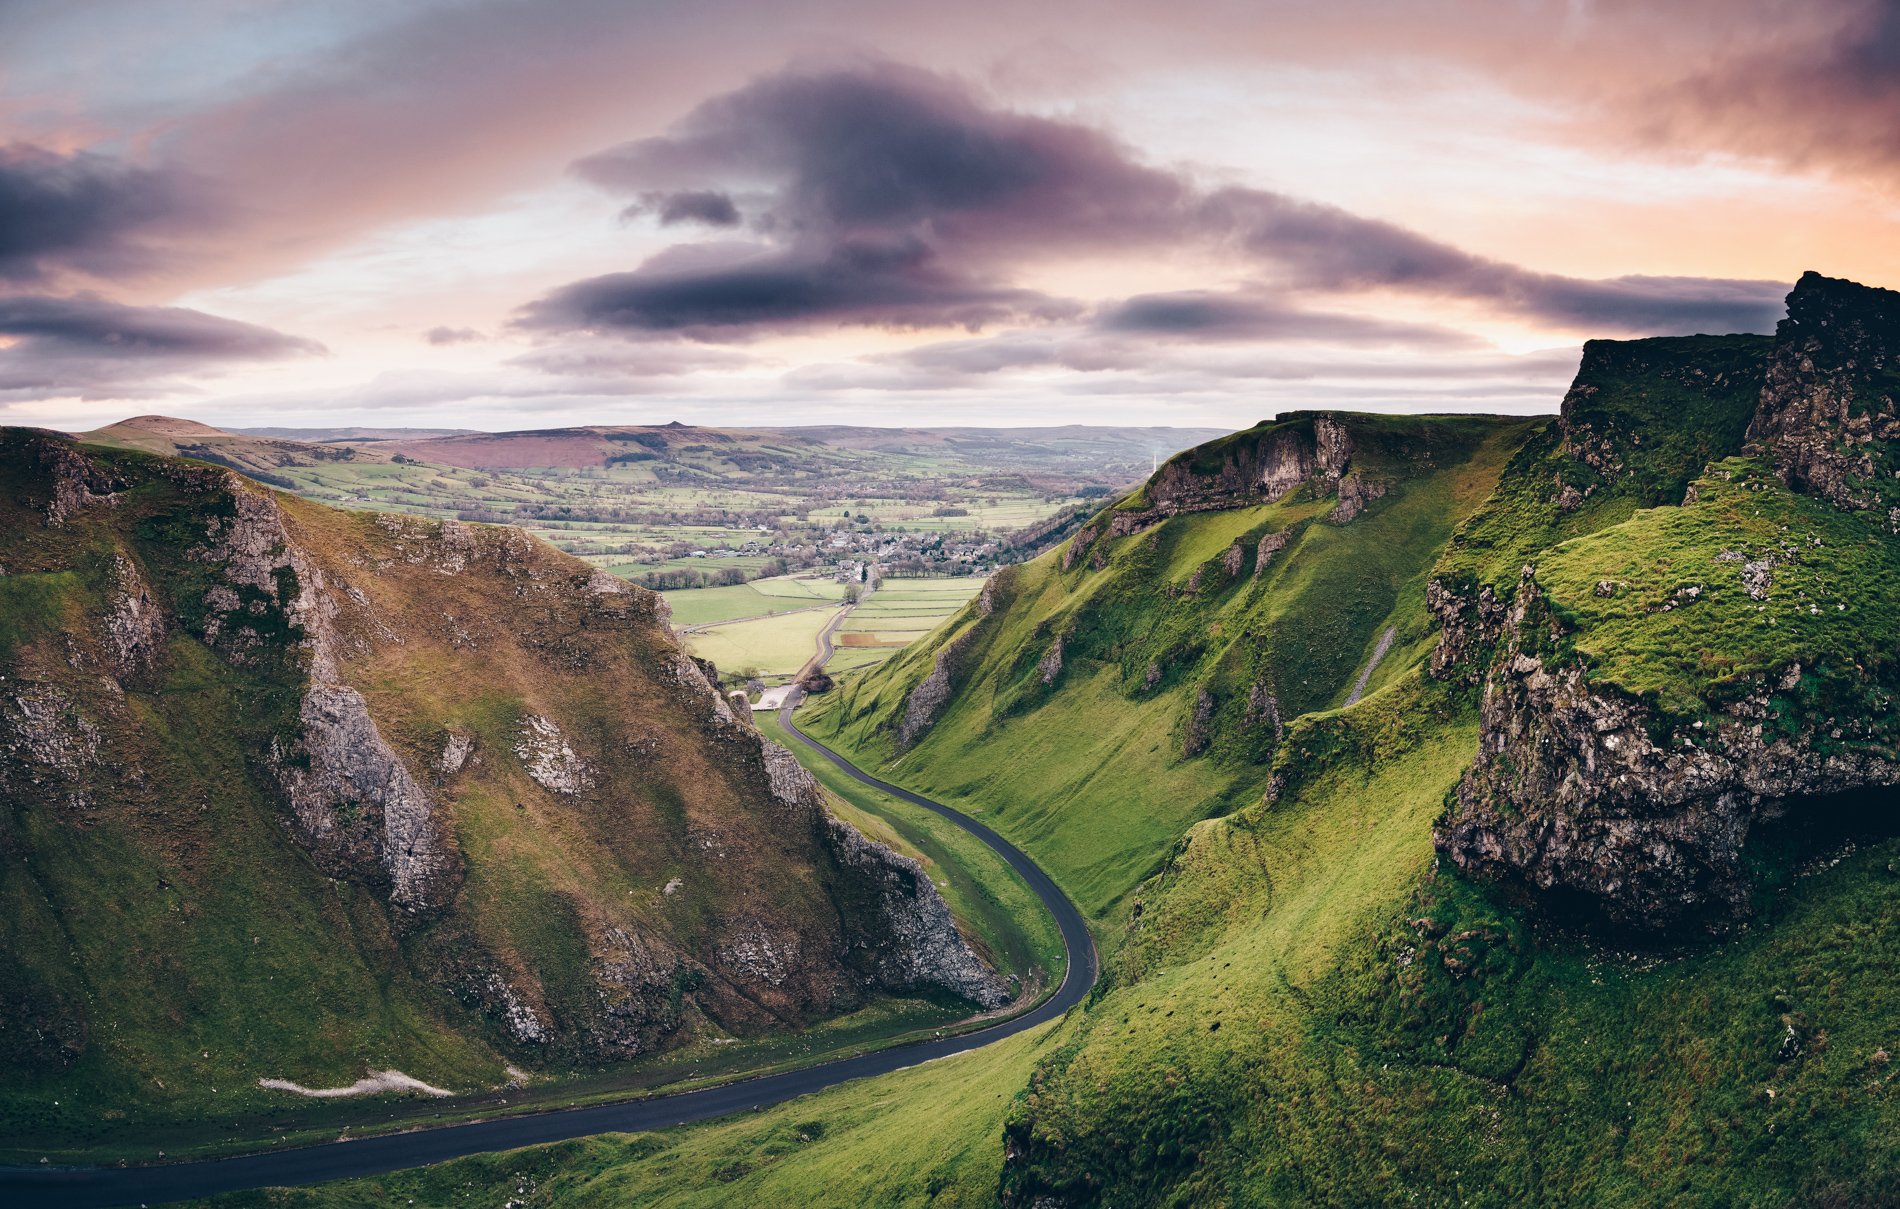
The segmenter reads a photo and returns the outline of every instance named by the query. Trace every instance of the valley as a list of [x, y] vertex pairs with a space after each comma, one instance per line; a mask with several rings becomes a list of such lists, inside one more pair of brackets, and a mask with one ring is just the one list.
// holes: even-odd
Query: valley
[[[613, 655], [613, 708], [587, 697], [588, 675], [560, 671], [570, 747], [634, 709], [712, 784], [743, 784], [753, 751], [793, 793], [920, 870], [977, 964], [1064, 992], [990, 1044], [936, 1060], [879, 1053], [875, 1078], [842, 1067], [703, 1119], [590, 1116], [588, 1135], [326, 1184], [223, 1192], [218, 1206], [766, 1204], [1000, 1205], [1010, 1209], [1151, 1205], [1859, 1205], [1890, 1200], [1900, 884], [1900, 411], [1900, 295], [1810, 273], [1796, 285], [1778, 334], [1591, 341], [1558, 415], [1533, 418], [1298, 410], [1173, 454], [1144, 482], [1058, 522], [1049, 549], [975, 579], [887, 576], [843, 626], [822, 686], [775, 717], [730, 723], [678, 721], [636, 660]], [[114, 791], [57, 763], [113, 715], [87, 659], [132, 658], [81, 624], [110, 608], [112, 550], [147, 561], [180, 509], [165, 486], [115, 486], [129, 468], [94, 460], [9, 530], [7, 656], [76, 704], [9, 714], [35, 803], [10, 824], [40, 863], [96, 831], [138, 855]], [[187, 709], [240, 737], [237, 704], [274, 702], [229, 607], [178, 615], [205, 654], [151, 672], [108, 669], [144, 718]], [[515, 838], [471, 795], [460, 833], [527, 854], [581, 897], [605, 867], [636, 891], [625, 922], [764, 1001], [666, 924], [664, 869], [574, 846], [591, 806], [576, 800], [555, 840]], [[326, 537], [325, 573], [351, 585], [377, 571], [385, 618], [454, 530], [334, 516], [276, 496], [297, 525]], [[107, 968], [86, 904], [132, 902], [90, 887], [77, 856], [31, 885], [80, 885], [52, 915], [14, 881], [17, 910], [94, 946], [78, 965], [17, 929], [7, 943], [40, 963], [32, 1009], [47, 1021], [83, 1020], [80, 969]], [[675, 595], [708, 630], [785, 626], [772, 659], [810, 659], [837, 580], [772, 579]], [[443, 748], [419, 719], [424, 669], [454, 667], [455, 627], [436, 623], [351, 657], [364, 700], [421, 761]], [[830, 902], [810, 918], [888, 920], [844, 875], [722, 874], [673, 856], [718, 895], [687, 900], [716, 931], [720, 901]], [[655, 608], [653, 595], [618, 585], [596, 606], [562, 595], [520, 633], [539, 659], [573, 659], [600, 606]], [[426, 703], [498, 765], [516, 705], [488, 718], [448, 704], [480, 697], [451, 678]], [[545, 896], [464, 924], [492, 952], [517, 929], [531, 952]], [[932, 803], [988, 829], [1024, 858], [1012, 880]], [[784, 830], [744, 811], [759, 791], [719, 806], [722, 838]], [[497, 1034], [445, 1031], [434, 1045], [493, 1064]], [[298, 601], [296, 585], [232, 596], [261, 619]], [[1028, 893], [1046, 875], [1068, 943], [1067, 961]], [[87, 563], [41, 517], [85, 511]], [[47, 1088], [67, 1087], [51, 1049], [11, 1060]], [[521, 567], [567, 568], [571, 593], [597, 582], [578, 565], [523, 548]], [[665, 664], [670, 625], [615, 628]], [[140, 925], [153, 940], [188, 922], [183, 897]], [[482, 890], [497, 869], [463, 840], [464, 884]], [[819, 841], [799, 857], [814, 871], [852, 851]], [[615, 764], [597, 745], [572, 755], [603, 778]], [[857, 768], [853, 774], [798, 743], [801, 731]], [[760, 1026], [756, 1054], [792, 1031]], [[805, 611], [740, 613], [782, 599]], [[421, 1045], [401, 1069], [427, 1078]], [[242, 673], [249, 697], [216, 685]]]

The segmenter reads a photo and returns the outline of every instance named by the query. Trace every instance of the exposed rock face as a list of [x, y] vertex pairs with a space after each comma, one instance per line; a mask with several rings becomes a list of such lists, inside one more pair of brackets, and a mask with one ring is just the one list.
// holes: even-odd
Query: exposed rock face
[[920, 863], [867, 840], [846, 822], [833, 818], [828, 823], [840, 863], [872, 879], [881, 888], [881, 904], [886, 924], [896, 943], [878, 956], [877, 967], [882, 983], [892, 989], [942, 988], [991, 1010], [1007, 1004], [1013, 998], [1005, 982], [977, 957], [956, 930], [948, 908]]
[[1900, 396], [1900, 292], [1868, 287], [1808, 272], [1788, 297], [1788, 317], [1780, 322], [1761, 400], [1747, 433], [1751, 446], [1771, 456], [1777, 474], [1792, 490], [1826, 499], [1841, 510], [1885, 510], [1900, 502], [1900, 484], [1894, 477], [1900, 458], [1893, 444], [1900, 435], [1895, 396]]
[[[304, 733], [291, 751], [280, 751], [276, 774], [298, 823], [302, 841], [340, 873], [347, 872], [357, 849], [369, 845], [389, 878], [391, 903], [412, 910], [445, 904], [460, 876], [460, 863], [434, 821], [435, 801], [380, 734], [360, 693], [351, 687], [315, 684], [304, 696], [300, 712]], [[380, 814], [380, 835], [364, 825]], [[307, 756], [307, 768], [293, 757]]]
[[576, 794], [592, 787], [595, 781], [593, 772], [565, 741], [557, 723], [543, 716], [531, 715], [519, 719], [515, 753], [523, 762], [530, 776], [543, 787], [562, 794]]
[[1244, 720], [1249, 727], [1263, 721], [1270, 721], [1274, 727], [1276, 744], [1284, 739], [1284, 725], [1279, 714], [1278, 702], [1265, 681], [1256, 681], [1250, 688]]
[[1386, 495], [1386, 486], [1380, 482], [1364, 480], [1360, 475], [1355, 474], [1340, 480], [1338, 485], [1339, 503], [1328, 515], [1328, 519], [1337, 524], [1343, 525], [1349, 523], [1361, 513], [1368, 501], [1379, 499]]
[[1046, 686], [1054, 683], [1062, 670], [1064, 637], [1058, 633], [1050, 650], [1039, 663], [1038, 668], [1041, 683]]
[[[1619, 923], [1648, 928], [1664, 927], [1690, 909], [1713, 907], [1740, 915], [1752, 886], [1740, 850], [1752, 823], [1781, 813], [1781, 798], [1900, 783], [1900, 756], [1876, 744], [1840, 745], [1841, 734], [1808, 725], [1789, 735], [1763, 726], [1778, 713], [1766, 689], [1729, 704], [1714, 725], [1671, 729], [1640, 701], [1590, 685], [1581, 666], [1550, 667], [1524, 647], [1523, 633], [1552, 624], [1541, 590], [1528, 570], [1509, 610], [1510, 640], [1485, 677], [1480, 755], [1459, 786], [1447, 817], [1433, 830], [1438, 849], [1466, 872], [1583, 893]], [[1788, 687], [1801, 676], [1797, 665], [1780, 682]]]
[[115, 552], [112, 572], [113, 598], [105, 623], [115, 661], [115, 671], [121, 677], [131, 677], [150, 670], [162, 651], [166, 628], [162, 610], [151, 596], [136, 567], [122, 552]]
[[1210, 741], [1210, 724], [1216, 702], [1207, 689], [1203, 688], [1198, 691], [1185, 724], [1183, 740], [1183, 750], [1185, 755], [1192, 757], [1206, 750]]
[[967, 632], [946, 644], [935, 657], [931, 673], [912, 692], [906, 702], [905, 714], [897, 740], [897, 747], [900, 752], [912, 747], [934, 723], [951, 700], [952, 693], [951, 680], [959, 656], [968, 644], [973, 632]]
[[1439, 636], [1430, 659], [1430, 673], [1440, 679], [1458, 678], [1475, 685], [1482, 677], [1483, 671], [1475, 662], [1476, 652], [1495, 641], [1500, 633], [1506, 611], [1488, 583], [1463, 595], [1451, 591], [1437, 578], [1427, 584], [1426, 604], [1439, 626]]
[[437, 762], [438, 770], [447, 775], [453, 775], [463, 768], [472, 752], [474, 745], [472, 738], [464, 734], [451, 734]]
[[62, 441], [50, 440], [40, 445], [39, 460], [50, 473], [52, 490], [50, 496], [40, 501], [47, 527], [60, 527], [70, 517], [96, 503], [117, 504], [117, 493], [128, 485]]
[[59, 787], [52, 791], [68, 808], [83, 809], [90, 805], [86, 788], [87, 773], [99, 754], [101, 735], [98, 729], [80, 713], [72, 699], [56, 685], [16, 682], [9, 682], [0, 698], [0, 791], [12, 795], [31, 785]]
[[[1284, 417], [1265, 433], [1242, 433], [1222, 444], [1219, 466], [1203, 465], [1184, 455], [1171, 460], [1147, 483], [1147, 509], [1115, 511], [1107, 526], [1108, 536], [1121, 537], [1140, 532], [1176, 515], [1246, 507], [1281, 499], [1303, 484], [1310, 484], [1317, 497], [1338, 492], [1351, 464], [1355, 441], [1344, 424], [1328, 413], [1298, 413]], [[1093, 523], [1078, 533], [1064, 554], [1065, 571], [1101, 533]], [[1353, 488], [1363, 496], [1344, 519], [1358, 514], [1364, 500], [1384, 495], [1384, 486], [1363, 485]]]
[[1098, 535], [1097, 529], [1091, 524], [1079, 530], [1064, 550], [1061, 562], [1062, 570], [1069, 571]]
[[1257, 581], [1276, 553], [1285, 548], [1291, 539], [1292, 532], [1289, 528], [1263, 536], [1258, 546], [1253, 580]]
[[1294, 431], [1281, 431], [1262, 442], [1258, 454], [1258, 462], [1254, 477], [1259, 490], [1269, 500], [1278, 500], [1290, 492], [1313, 474], [1315, 461], [1313, 453]]

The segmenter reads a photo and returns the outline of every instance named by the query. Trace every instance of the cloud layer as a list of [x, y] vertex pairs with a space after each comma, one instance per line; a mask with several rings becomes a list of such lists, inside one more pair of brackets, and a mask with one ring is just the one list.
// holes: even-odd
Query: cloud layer
[[95, 276], [116, 277], [148, 270], [157, 259], [148, 237], [160, 228], [178, 225], [190, 216], [182, 181], [174, 174], [130, 166], [106, 156], [86, 153], [60, 155], [32, 145], [18, 143], [0, 148], [0, 282], [35, 283], [68, 270]]
[[178, 388], [180, 377], [210, 374], [229, 364], [321, 355], [326, 351], [320, 343], [250, 324], [184, 308], [127, 306], [92, 295], [65, 297], [26, 295], [0, 298], [0, 399], [18, 400], [70, 395], [80, 397], [138, 397]]
[[1642, 276], [1587, 280], [1542, 273], [1475, 255], [1392, 223], [1257, 188], [1198, 189], [1186, 175], [1150, 167], [1104, 133], [1084, 125], [997, 109], [956, 80], [880, 61], [821, 73], [785, 72], [698, 105], [668, 136], [638, 140], [581, 160], [573, 170], [604, 189], [637, 197], [633, 212], [750, 231], [752, 239], [678, 245], [635, 269], [574, 282], [525, 307], [519, 323], [530, 330], [671, 334], [723, 340], [832, 324], [970, 328], [1076, 319], [1091, 305], [1017, 286], [1032, 270], [1069, 258], [1176, 253], [1236, 256], [1255, 279], [1253, 297], [1204, 295], [1122, 300], [1102, 307], [1099, 322], [1110, 328], [1213, 335], [1326, 327], [1345, 337], [1347, 324], [1295, 317], [1297, 298], [1379, 290], [1451, 299], [1529, 323], [1630, 335], [1770, 329], [1787, 287], [1779, 282]]

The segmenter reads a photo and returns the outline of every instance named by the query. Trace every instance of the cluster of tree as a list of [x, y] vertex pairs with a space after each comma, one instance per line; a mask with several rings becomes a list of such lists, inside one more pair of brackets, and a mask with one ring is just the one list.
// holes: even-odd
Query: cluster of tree
[[715, 568], [702, 570], [695, 568], [663, 568], [642, 574], [634, 582], [640, 586], [659, 591], [741, 585], [749, 578], [743, 568]]

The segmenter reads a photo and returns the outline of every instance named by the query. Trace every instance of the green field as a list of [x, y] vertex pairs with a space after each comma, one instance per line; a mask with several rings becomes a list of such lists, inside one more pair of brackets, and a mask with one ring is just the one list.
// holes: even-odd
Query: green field
[[[834, 641], [835, 651], [825, 670], [835, 672], [868, 668], [881, 663], [909, 642], [922, 638], [979, 592], [986, 580], [978, 575], [943, 579], [913, 578], [890, 578], [843, 622]], [[847, 646], [846, 634], [862, 634], [879, 645], [871, 646]]]
[[688, 634], [683, 639], [693, 655], [713, 661], [725, 673], [751, 668], [767, 676], [791, 676], [817, 653], [817, 634], [836, 615], [830, 610], [815, 610], [734, 623]]
[[673, 610], [672, 623], [676, 628], [791, 611], [838, 601], [842, 598], [843, 586], [830, 578], [803, 580], [787, 577], [778, 577], [741, 585], [661, 592]]

